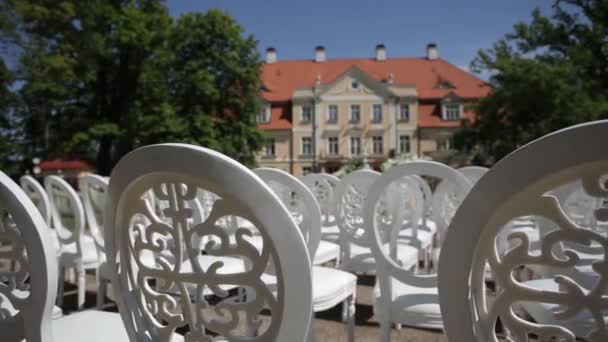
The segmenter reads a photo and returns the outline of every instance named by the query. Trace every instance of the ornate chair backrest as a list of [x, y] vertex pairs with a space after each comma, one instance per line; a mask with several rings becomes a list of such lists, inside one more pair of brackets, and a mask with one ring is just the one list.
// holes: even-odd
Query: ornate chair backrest
[[[333, 175], [310, 173], [302, 178], [302, 182], [311, 190], [321, 209], [323, 226], [328, 226], [334, 224], [332, 208], [335, 198], [335, 186], [339, 183], [339, 179]], [[330, 177], [337, 178], [334, 180]]]
[[343, 178], [335, 190], [335, 197], [333, 209], [334, 215], [340, 231], [340, 242], [348, 259], [348, 249], [351, 243], [364, 247], [370, 248], [363, 216], [363, 210], [364, 202], [372, 184], [380, 175], [380, 173], [372, 170], [359, 170], [348, 174]]
[[[498, 320], [514, 341], [528, 341], [530, 336], [537, 336], [540, 341], [575, 341], [574, 333], [563, 325], [545, 325], [525, 320], [512, 308], [520, 302], [546, 304], [556, 309], [548, 309], [547, 314], [559, 322], [576, 321], [580, 313], [590, 313], [589, 320], [584, 322], [586, 336], [578, 336], [587, 341], [606, 341], [608, 336], [604, 319], [606, 315], [605, 298], [607, 240], [605, 234], [600, 234], [587, 227], [578, 225], [567, 216], [552, 192], [564, 185], [579, 180], [588, 195], [605, 199], [608, 195], [604, 181], [608, 172], [608, 156], [603, 149], [593, 147], [602, 146], [608, 133], [608, 121], [598, 121], [571, 127], [545, 136], [522, 147], [501, 160], [479, 181], [463, 202], [453, 219], [444, 244], [439, 267], [439, 288], [442, 312], [447, 333], [452, 341], [497, 341], [495, 329]], [[517, 246], [502, 253], [496, 250], [496, 239], [498, 232], [511, 222], [523, 216], [539, 217], [552, 223], [553, 229], [540, 237], [540, 253], [529, 253], [530, 242], [526, 234], [514, 233], [509, 237], [519, 241]], [[595, 243], [604, 247], [603, 257], [593, 264], [592, 270], [598, 280], [588, 289], [576, 279], [567, 275], [577, 266], [579, 256], [575, 246], [588, 246]], [[514, 269], [532, 265], [551, 267], [560, 271], [554, 278], [559, 291], [524, 285], [513, 276]], [[496, 285], [502, 290], [489, 302], [484, 287], [484, 269], [488, 263], [495, 275]], [[566, 244], [570, 245], [562, 258], [555, 253], [555, 249]], [[600, 208], [595, 211], [596, 218], [606, 220], [606, 209]]]
[[32, 201], [40, 212], [43, 218], [49, 227], [51, 226], [51, 212], [49, 199], [47, 194], [45, 190], [41, 184], [33, 177], [29, 175], [25, 175], [20, 178], [21, 187]]
[[[105, 222], [114, 228], [106, 231], [106, 250], [113, 277], [112, 282], [117, 295], [119, 309], [131, 340], [167, 341], [177, 328], [188, 328], [185, 340], [200, 341], [212, 341], [209, 331], [231, 340], [266, 341], [304, 341], [312, 312], [312, 292], [311, 265], [303, 237], [286, 208], [261, 179], [241, 164], [217, 152], [197, 146], [181, 144], [161, 144], [140, 148], [123, 157], [113, 171], [110, 180]], [[227, 216], [242, 217], [255, 225], [263, 240], [263, 248], [260, 252], [246, 238], [252, 234], [246, 229], [238, 229], [233, 244], [226, 230], [219, 226], [218, 221]], [[187, 204], [195, 199], [200, 189], [218, 196], [204, 222], [193, 222], [194, 212]], [[221, 259], [205, 266], [198, 260], [202, 257], [219, 257], [232, 256], [246, 259], [246, 269], [241, 272], [225, 269]], [[221, 285], [236, 285], [256, 294], [242, 301], [225, 300], [229, 293], [222, 289]], [[259, 329], [261, 324], [260, 312], [269, 309], [271, 321], [256, 337], [242, 337], [242, 324]], [[158, 200], [169, 202], [164, 213], [168, 220], [161, 220], [144, 196], [152, 189]], [[261, 277], [268, 265], [273, 265], [277, 275], [277, 290], [276, 295], [267, 287]], [[149, 279], [157, 279], [179, 290], [177, 294], [167, 294], [150, 286]], [[211, 290], [219, 299], [209, 303], [203, 295], [204, 288]], [[155, 264], [147, 264], [140, 256], [145, 252], [154, 254]], [[143, 223], [131, 224], [138, 216], [145, 216], [150, 223]], [[202, 246], [194, 241], [208, 236], [215, 237]], [[182, 260], [185, 254], [191, 269], [171, 260]], [[161, 237], [170, 237], [174, 247], [169, 249]]]
[[69, 245], [75, 242], [77, 254], [82, 254], [83, 239], [86, 221], [82, 202], [79, 196], [69, 183], [62, 178], [57, 176], [47, 176], [44, 180], [46, 190], [49, 198], [52, 222], [55, 229], [61, 245]]
[[52, 310], [56, 295], [57, 273], [57, 260], [50, 236], [44, 220], [35, 206], [21, 188], [2, 172], [0, 172], [0, 309], [0, 339], [4, 342], [15, 342], [25, 340], [29, 342], [52, 342], [51, 323]]
[[458, 171], [462, 173], [469, 180], [471, 184], [475, 184], [489, 169], [485, 167], [477, 166], [466, 166], [468, 167], [463, 167], [458, 169]]
[[310, 189], [302, 182], [288, 173], [279, 169], [267, 168], [258, 168], [253, 171], [257, 175], [272, 189], [296, 220], [302, 234], [307, 242], [308, 251], [312, 262], [320, 241], [321, 233], [321, 210], [319, 204]]
[[[422, 275], [416, 274], [410, 270], [403, 269], [383, 246], [385, 237], [381, 229], [382, 225], [379, 215], [378, 208], [386, 194], [399, 189], [404, 182], [409, 185], [404, 190], [412, 189], [417, 185], [412, 176], [420, 176], [436, 178], [449, 183], [457, 199], [465, 197], [470, 188], [470, 184], [466, 178], [457, 171], [443, 164], [430, 161], [413, 161], [393, 166], [385, 172], [373, 183], [365, 200], [364, 214], [365, 226], [369, 229], [370, 243], [378, 268], [378, 276], [387, 279], [393, 277], [407, 284], [418, 287], [437, 287], [436, 275]], [[414, 209], [412, 217], [405, 218], [397, 216], [391, 221], [397, 225], [396, 230], [401, 226], [405, 219], [413, 226], [415, 234], [419, 215]], [[413, 203], [418, 207], [423, 207], [423, 203]], [[416, 200], [420, 200], [422, 196], [418, 195]], [[382, 293], [391, 293], [385, 289]]]
[[105, 208], [108, 184], [109, 180], [105, 177], [99, 175], [89, 174], [79, 178], [79, 186], [82, 196], [82, 200], [87, 223], [96, 245], [101, 257], [105, 258], [104, 233], [103, 211]]

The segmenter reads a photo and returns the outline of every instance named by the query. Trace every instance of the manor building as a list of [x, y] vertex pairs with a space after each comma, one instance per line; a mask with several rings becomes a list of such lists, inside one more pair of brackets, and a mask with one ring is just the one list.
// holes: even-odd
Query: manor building
[[262, 71], [262, 87], [263, 109], [258, 117], [259, 126], [268, 136], [267, 144], [258, 157], [259, 166], [279, 168], [298, 176], [314, 171], [335, 172], [351, 158], [363, 158], [373, 167], [377, 167], [391, 155], [408, 154], [419, 156], [435, 156], [450, 150], [451, 135], [467, 120], [475, 119], [468, 106], [491, 91], [489, 85], [475, 76], [440, 58], [436, 44], [428, 44], [425, 57], [411, 58], [388, 58], [386, 46], [376, 45], [375, 58], [351, 59], [328, 59], [324, 48], [320, 46], [315, 49], [314, 59], [278, 61], [276, 49], [268, 48]]

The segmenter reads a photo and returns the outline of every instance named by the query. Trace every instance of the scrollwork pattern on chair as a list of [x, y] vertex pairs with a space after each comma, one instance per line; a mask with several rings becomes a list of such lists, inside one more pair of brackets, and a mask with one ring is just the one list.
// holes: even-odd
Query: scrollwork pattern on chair
[[[244, 325], [258, 330], [262, 325], [259, 315], [262, 310], [268, 309], [272, 312], [278, 312], [277, 299], [260, 278], [266, 266], [274, 262], [272, 245], [266, 238], [264, 232], [260, 233], [265, 242], [261, 252], [247, 240], [252, 234], [250, 229], [238, 228], [233, 239], [221, 223], [226, 217], [237, 216], [258, 225], [255, 219], [233, 202], [218, 198], [211, 203], [206, 214], [197, 216], [203, 220], [197, 223], [195, 202], [198, 194], [203, 188], [188, 182], [177, 181], [151, 185], [156, 201], [162, 202], [160, 215], [154, 210], [154, 206], [142, 195], [136, 205], [129, 207], [133, 210], [124, 214], [132, 223], [129, 230], [122, 230], [129, 240], [128, 252], [132, 262], [128, 271], [132, 283], [138, 284], [140, 304], [145, 315], [162, 337], [168, 338], [177, 328], [187, 328], [186, 341], [213, 341], [213, 333], [233, 341], [250, 340], [238, 333], [238, 328]], [[228, 300], [230, 289], [245, 288], [252, 289], [254, 294], [245, 300]], [[242, 262], [243, 267], [238, 269], [225, 269], [226, 258]], [[270, 326], [256, 338], [263, 340], [273, 333], [272, 322]], [[212, 294], [222, 300], [216, 305], [206, 298]], [[145, 258], [145, 254], [154, 256], [154, 264]]]
[[27, 258], [25, 245], [18, 227], [8, 214], [5, 213], [0, 220], [0, 321], [14, 316], [8, 309], [10, 307], [14, 308], [16, 312], [20, 311], [22, 302], [26, 300], [29, 296], [29, 285], [27, 281], [29, 276], [29, 266]]
[[[510, 215], [499, 222], [494, 222], [492, 226], [504, 226], [521, 217], [531, 216], [551, 227], [544, 234], [536, 249], [533, 245], [529, 235], [523, 232], [513, 232], [507, 237], [515, 246], [501, 253], [493, 247], [486, 257], [495, 275], [496, 284], [499, 289], [494, 302], [490, 305], [483, 321], [483, 330], [490, 331], [499, 318], [512, 341], [527, 341], [530, 336], [536, 336], [541, 341], [573, 341], [577, 338], [584, 338], [590, 341], [608, 341], [608, 330], [605, 319], [608, 313], [608, 298], [605, 291], [608, 286], [608, 238], [593, 226], [587, 226], [580, 222], [575, 222], [567, 210], [547, 188], [545, 193], [538, 192], [518, 210], [510, 211]], [[551, 325], [534, 323], [522, 318], [517, 312], [518, 305], [523, 302], [543, 305], [548, 314], [556, 323], [579, 319], [581, 313], [588, 313], [589, 325], [586, 336], [576, 336], [575, 332], [568, 329], [568, 324], [560, 325]], [[518, 268], [530, 266], [543, 267], [554, 271], [551, 277], [557, 286], [557, 290], [531, 286], [517, 279], [513, 275]], [[594, 199], [594, 203], [604, 202], [608, 192], [601, 183], [602, 174], [593, 174], [583, 178], [581, 191]], [[594, 255], [597, 260], [593, 261], [588, 272], [584, 273], [580, 272], [581, 260], [580, 252], [596, 246]], [[591, 206], [587, 209], [592, 211], [595, 218], [603, 217], [604, 207]], [[473, 273], [477, 275], [482, 273], [479, 269]], [[590, 277], [591, 282], [584, 280]]]

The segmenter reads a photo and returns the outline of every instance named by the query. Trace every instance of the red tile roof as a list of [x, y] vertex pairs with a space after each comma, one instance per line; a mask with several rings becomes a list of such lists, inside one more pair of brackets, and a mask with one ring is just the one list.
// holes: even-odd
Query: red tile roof
[[86, 161], [78, 159], [71, 159], [57, 158], [55, 159], [42, 161], [38, 166], [43, 170], [94, 170], [94, 167]]
[[[425, 58], [390, 58], [384, 61], [378, 61], [368, 58], [362, 59], [334, 59], [319, 63], [312, 60], [287, 60], [263, 65], [261, 78], [265, 89], [261, 96], [268, 102], [288, 102], [297, 88], [314, 86], [319, 75], [322, 84], [330, 84], [351, 68], [356, 67], [368, 74], [377, 81], [386, 81], [392, 73], [394, 85], [415, 85], [419, 100], [438, 100], [452, 92], [464, 99], [476, 99], [487, 95], [491, 89], [489, 85], [477, 77], [442, 59], [432, 61]], [[263, 129], [289, 129], [291, 125], [291, 109], [289, 105], [284, 104], [279, 107], [273, 107], [271, 124], [259, 125]], [[444, 122], [434, 112], [439, 109], [431, 107], [421, 106], [420, 115], [420, 126], [435, 127], [458, 127], [460, 122]], [[455, 88], [440, 89], [439, 83], [449, 81]]]

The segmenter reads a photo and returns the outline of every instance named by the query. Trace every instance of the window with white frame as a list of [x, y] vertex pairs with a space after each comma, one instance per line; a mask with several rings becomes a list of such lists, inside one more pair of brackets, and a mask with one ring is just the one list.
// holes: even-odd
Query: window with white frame
[[460, 103], [444, 103], [443, 106], [443, 119], [446, 120], [459, 120], [462, 118], [462, 114], [461, 105]]
[[276, 150], [275, 147], [275, 142], [276, 144], [275, 138], [268, 138], [266, 142], [265, 152], [266, 156], [270, 157], [274, 157], [275, 155]]
[[312, 121], [313, 112], [314, 110], [312, 105], [302, 105], [301, 108], [301, 121], [304, 122], [308, 122]]
[[327, 122], [330, 123], [336, 123], [338, 120], [338, 106], [334, 104], [328, 106], [328, 111]]
[[383, 136], [373, 136], [372, 139], [372, 150], [374, 154], [383, 154]]
[[406, 103], [402, 103], [404, 104], [400, 104], [399, 117], [399, 121], [405, 122], [409, 122], [410, 120], [410, 105]]
[[330, 155], [334, 155], [334, 156], [339, 154], [339, 146], [338, 137], [332, 136], [334, 137], [328, 137], [328, 154]]
[[302, 137], [301, 140], [301, 154], [306, 156], [314, 154], [313, 153], [312, 138], [310, 137]]
[[361, 109], [360, 105], [359, 105], [354, 104], [350, 106], [350, 121], [354, 123], [356, 123], [360, 122], [361, 116]]
[[270, 123], [271, 119], [271, 109], [269, 105], [264, 105], [260, 111], [257, 116], [257, 122], [260, 123]]
[[405, 153], [410, 153], [411, 149], [410, 140], [410, 136], [408, 135], [400, 135], [399, 138], [399, 149], [400, 153], [404, 154]]
[[361, 155], [361, 137], [355, 136], [354, 136], [350, 138], [350, 142], [351, 154], [353, 156], [357, 156]]
[[377, 123], [381, 123], [382, 121], [382, 105], [380, 104], [373, 104], [372, 109], [372, 122]]

